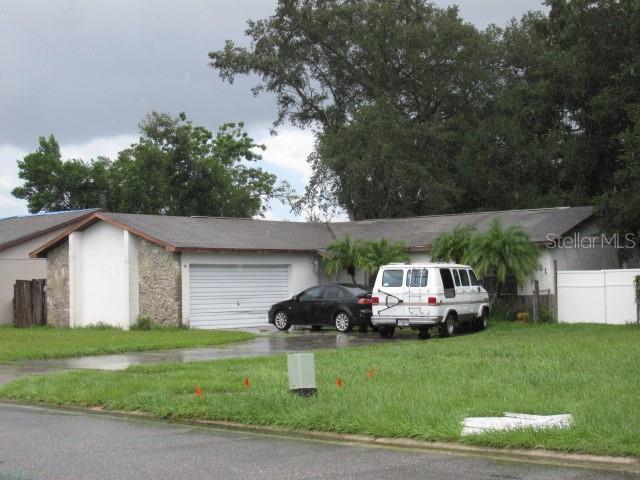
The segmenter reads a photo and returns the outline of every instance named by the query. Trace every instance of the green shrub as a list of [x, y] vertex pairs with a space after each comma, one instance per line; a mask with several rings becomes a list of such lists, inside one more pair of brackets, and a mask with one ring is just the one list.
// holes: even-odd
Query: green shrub
[[553, 309], [545, 307], [543, 307], [540, 311], [540, 322], [545, 323], [553, 323], [556, 321]]
[[101, 322], [97, 322], [99, 323], [78, 327], [74, 327], [78, 329], [89, 330], [122, 330], [122, 328], [120, 327], [107, 324]]
[[157, 327], [150, 318], [143, 316], [139, 316], [136, 321], [136, 322], [131, 328], [131, 330], [149, 331]]

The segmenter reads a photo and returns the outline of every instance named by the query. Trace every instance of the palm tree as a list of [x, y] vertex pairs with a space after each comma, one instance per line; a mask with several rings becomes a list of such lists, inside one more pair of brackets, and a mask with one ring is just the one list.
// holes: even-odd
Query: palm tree
[[482, 276], [490, 272], [495, 273], [497, 286], [493, 294], [492, 303], [496, 299], [509, 274], [513, 275], [518, 283], [521, 284], [532, 275], [538, 264], [539, 249], [532, 243], [526, 233], [519, 226], [512, 226], [504, 230], [499, 221], [495, 219], [491, 222], [489, 230], [485, 233], [473, 236], [463, 260], [474, 267], [478, 274]]
[[377, 242], [373, 241], [364, 243], [359, 258], [359, 262], [358, 266], [365, 270], [369, 275], [369, 281], [375, 278], [380, 267], [393, 262], [406, 262], [410, 260], [406, 245], [402, 242], [390, 243], [384, 238]]
[[344, 270], [350, 275], [353, 283], [356, 284], [355, 276], [356, 268], [361, 264], [361, 253], [363, 249], [362, 241], [352, 241], [349, 236], [336, 240], [328, 246], [323, 260], [325, 273], [329, 276], [334, 277]]
[[440, 234], [432, 243], [429, 251], [430, 257], [432, 261], [449, 261], [460, 264], [463, 260], [475, 233], [475, 228], [468, 226], [458, 226], [453, 231]]

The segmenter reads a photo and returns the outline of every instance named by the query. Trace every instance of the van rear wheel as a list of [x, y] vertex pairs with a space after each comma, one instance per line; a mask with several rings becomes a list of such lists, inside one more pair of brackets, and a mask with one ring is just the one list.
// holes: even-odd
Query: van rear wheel
[[382, 338], [392, 338], [395, 332], [395, 326], [379, 326], [378, 328], [378, 332]]
[[456, 319], [454, 314], [449, 313], [446, 318], [444, 322], [440, 327], [440, 333], [442, 337], [453, 337], [456, 333]]

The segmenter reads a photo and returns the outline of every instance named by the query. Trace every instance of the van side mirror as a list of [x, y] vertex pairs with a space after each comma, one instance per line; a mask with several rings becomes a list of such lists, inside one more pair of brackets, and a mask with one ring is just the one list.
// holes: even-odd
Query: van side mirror
[[293, 295], [292, 297], [292, 301], [297, 302], [299, 298], [298, 295]]
[[484, 281], [481, 277], [478, 281], [478, 284], [483, 287], [485, 286]]

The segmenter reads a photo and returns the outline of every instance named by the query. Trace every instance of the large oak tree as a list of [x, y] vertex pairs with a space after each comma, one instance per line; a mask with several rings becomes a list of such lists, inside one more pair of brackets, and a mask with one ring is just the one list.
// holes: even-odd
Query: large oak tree
[[530, 13], [502, 28], [491, 26], [482, 32], [460, 18], [456, 8], [443, 9], [423, 0], [280, 0], [272, 17], [247, 23], [248, 47], [242, 47], [229, 40], [223, 49], [210, 53], [211, 64], [225, 80], [232, 81], [238, 75], [254, 74], [260, 79], [253, 93], [275, 93], [279, 112], [274, 125], [287, 121], [316, 130], [316, 148], [311, 157], [314, 173], [302, 204], [337, 203], [355, 219], [478, 210], [600, 203], [612, 229], [629, 229], [639, 217], [634, 154], [640, 79], [640, 4], [635, 0], [548, 0], [549, 14]]

